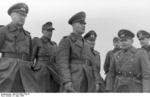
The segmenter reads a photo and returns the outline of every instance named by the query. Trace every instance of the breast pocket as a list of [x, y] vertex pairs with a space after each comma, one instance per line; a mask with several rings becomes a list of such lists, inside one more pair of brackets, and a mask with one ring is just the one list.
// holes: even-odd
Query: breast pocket
[[72, 46], [72, 52], [75, 54], [80, 55], [80, 54], [82, 50], [83, 45], [82, 41], [77, 40]]

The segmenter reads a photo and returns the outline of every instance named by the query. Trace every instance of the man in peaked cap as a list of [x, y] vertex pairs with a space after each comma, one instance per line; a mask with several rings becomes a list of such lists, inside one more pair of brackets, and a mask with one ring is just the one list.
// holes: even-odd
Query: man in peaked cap
[[137, 33], [137, 38], [138, 38], [142, 48], [149, 50], [147, 49], [149, 48], [150, 49], [149, 43], [150, 39], [150, 33], [144, 30], [139, 30]]
[[88, 55], [93, 67], [95, 79], [95, 84], [96, 88], [95, 86], [95, 92], [103, 92], [105, 89], [104, 85], [104, 81], [101, 76], [100, 71], [101, 64], [100, 59], [100, 53], [96, 50], [95, 49], [95, 44], [97, 36], [96, 32], [93, 30], [91, 30], [84, 35], [84, 39], [85, 39], [87, 44], [89, 45], [90, 49], [88, 53], [90, 55]]
[[113, 44], [114, 48], [111, 50], [107, 52], [105, 60], [103, 67], [106, 75], [105, 80], [105, 85], [107, 81], [107, 74], [108, 74], [111, 62], [112, 59], [114, 54], [120, 50], [121, 50], [121, 45], [119, 37], [114, 37], [113, 40]]
[[73, 28], [73, 32], [70, 35], [63, 37], [59, 44], [56, 58], [57, 62], [57, 66], [61, 77], [61, 86], [62, 84], [61, 90], [64, 92], [93, 92], [95, 88], [95, 84], [93, 82], [94, 77], [92, 69], [92, 65], [90, 64], [90, 60], [86, 59], [87, 56], [85, 56], [88, 50], [89, 50], [87, 46], [86, 44], [85, 46], [85, 41], [82, 36], [82, 35], [85, 31], [85, 26], [86, 22], [85, 21], [86, 15], [84, 11], [77, 13], [70, 18], [68, 22], [72, 27]]
[[107, 74], [109, 70], [110, 64], [113, 54], [114, 54], [118, 51], [120, 50], [120, 44], [121, 46], [119, 37], [114, 37], [113, 40], [113, 46], [114, 46], [113, 50], [111, 50], [107, 52], [104, 64], [104, 68], [105, 74]]
[[[5, 26], [0, 29], [0, 52], [2, 53], [2, 57], [0, 63], [0, 76], [1, 74], [0, 83], [0, 92], [34, 92], [38, 87], [37, 88], [34, 84], [34, 80], [32, 75], [33, 71], [30, 69], [31, 63], [31, 55], [30, 57], [31, 51], [31, 38], [30, 33], [23, 28], [24, 23], [28, 13], [28, 6], [24, 3], [18, 3], [16, 4], [15, 4], [8, 9], [8, 13], [11, 18], [11, 23]], [[5, 38], [6, 37], [8, 38]]]
[[145, 50], [137, 49], [136, 48], [132, 46], [133, 42], [134, 35], [131, 31], [124, 29], [123, 29], [118, 32], [118, 35], [121, 41], [122, 47], [121, 47], [122, 49], [116, 53], [115, 54], [112, 59], [108, 74], [108, 77], [106, 89], [109, 91], [114, 92], [150, 92], [150, 68], [148, 56]]
[[150, 47], [149, 43], [150, 39], [150, 33], [144, 30], [139, 30], [137, 33], [137, 37], [140, 43], [141, 47], [140, 49], [142, 49], [146, 50], [146, 51], [148, 55], [150, 60]]
[[[128, 49], [128, 47], [131, 47], [133, 42], [133, 39], [135, 36], [131, 31], [125, 29], [122, 29], [118, 32], [118, 36], [120, 38], [120, 41], [121, 41], [121, 46], [123, 49]], [[129, 40], [129, 41], [128, 40]], [[128, 42], [127, 41], [128, 41]]]
[[[25, 20], [28, 13], [28, 9], [29, 10], [27, 5], [24, 3], [19, 3], [15, 4], [8, 9], [8, 15], [10, 15], [13, 21], [13, 23], [16, 23], [18, 25], [24, 25]], [[16, 16], [18, 17], [15, 17]]]
[[89, 32], [84, 35], [84, 39], [89, 40], [93, 42], [95, 42], [95, 41], [97, 37], [97, 35], [95, 31], [94, 30], [90, 30]]
[[42, 32], [43, 36], [41, 38], [35, 37], [34, 38], [32, 42], [33, 46], [32, 47], [32, 60], [34, 63], [32, 67], [33, 70], [37, 72], [35, 72], [35, 77], [37, 85], [39, 86], [39, 91], [37, 92], [57, 92], [59, 91], [59, 87], [60, 81], [58, 75], [58, 74], [55, 67], [56, 61], [56, 56], [57, 46], [56, 42], [52, 41], [51, 39], [53, 32], [54, 29], [52, 25], [52, 22], [46, 22], [42, 27]]

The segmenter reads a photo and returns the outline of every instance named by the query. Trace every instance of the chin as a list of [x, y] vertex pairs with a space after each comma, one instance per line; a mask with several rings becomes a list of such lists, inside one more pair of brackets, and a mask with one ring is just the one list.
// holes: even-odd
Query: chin
[[23, 23], [19, 23], [20, 26], [23, 26], [25, 24]]

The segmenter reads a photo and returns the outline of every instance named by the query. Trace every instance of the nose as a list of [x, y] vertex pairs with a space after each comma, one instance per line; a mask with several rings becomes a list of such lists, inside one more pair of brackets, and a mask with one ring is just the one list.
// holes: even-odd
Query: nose
[[22, 15], [22, 17], [20, 18], [24, 19], [27, 17]]

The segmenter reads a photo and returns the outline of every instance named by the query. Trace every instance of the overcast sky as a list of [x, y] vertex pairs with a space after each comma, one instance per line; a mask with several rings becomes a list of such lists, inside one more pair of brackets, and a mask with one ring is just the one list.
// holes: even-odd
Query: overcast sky
[[[86, 32], [92, 29], [96, 31], [98, 35], [98, 37], [96, 43], [96, 48], [101, 54], [101, 66], [103, 66], [105, 57], [105, 55], [109, 50], [113, 48], [112, 43], [112, 41], [113, 37], [117, 35], [118, 30], [122, 29], [122, 28], [131, 30], [132, 32], [136, 34], [138, 30], [142, 29], [146, 30], [150, 32], [150, 1], [148, 0], [1, 0], [0, 7], [0, 24], [2, 25], [6, 25], [11, 22], [10, 18], [7, 13], [8, 8], [13, 4], [20, 2], [22, 2], [26, 3], [29, 7], [29, 12], [24, 28], [30, 32], [32, 36], [33, 37], [37, 36], [40, 37], [41, 35], [41, 27], [44, 23], [48, 21], [52, 21], [56, 30], [54, 32], [52, 39], [58, 43], [63, 36], [67, 35], [71, 32], [72, 32], [71, 26], [67, 23], [69, 18], [76, 13], [80, 11], [85, 11], [87, 15], [87, 19]], [[138, 40], [135, 38], [134, 46], [136, 47], [140, 47]], [[103, 68], [101, 68], [102, 70], [102, 74], [103, 72]]]

